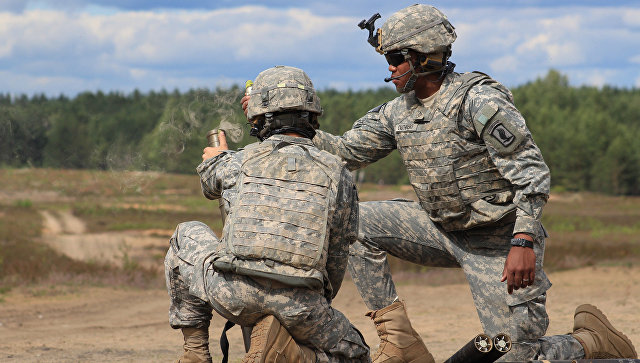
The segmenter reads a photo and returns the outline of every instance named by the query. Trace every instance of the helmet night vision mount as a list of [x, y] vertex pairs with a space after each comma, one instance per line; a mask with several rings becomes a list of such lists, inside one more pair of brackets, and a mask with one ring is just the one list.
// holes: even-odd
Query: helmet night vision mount
[[[386, 82], [403, 77], [406, 74], [411, 73], [411, 76], [400, 92], [406, 93], [412, 90], [418, 77], [440, 73], [439, 81], [456, 66], [447, 60], [451, 54], [451, 44], [456, 40], [456, 34], [454, 28], [443, 13], [434, 7], [421, 4], [414, 4], [395, 13], [379, 28], [375, 31], [375, 21], [382, 17], [377, 12], [367, 20], [363, 20], [357, 25], [364, 30], [369, 30], [368, 43], [374, 47], [378, 53], [385, 55], [390, 65], [398, 66], [398, 57], [403, 56], [404, 60], [409, 62], [410, 68], [406, 73], [399, 76], [385, 78]], [[416, 54], [415, 65], [411, 58], [410, 49]]]

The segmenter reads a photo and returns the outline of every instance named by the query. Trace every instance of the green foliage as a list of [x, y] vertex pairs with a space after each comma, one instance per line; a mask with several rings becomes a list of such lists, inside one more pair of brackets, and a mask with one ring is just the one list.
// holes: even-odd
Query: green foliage
[[570, 88], [567, 78], [556, 71], [552, 70], [543, 78], [513, 90], [516, 105], [522, 113], [551, 170], [553, 186], [572, 191], [594, 191], [622, 195], [640, 195], [640, 108], [640, 90], [624, 90], [606, 87], [599, 89], [592, 87]]
[[31, 208], [33, 204], [31, 200], [27, 199], [20, 199], [15, 202], [15, 204], [17, 207], [26, 208]]
[[43, 96], [35, 96], [30, 100], [23, 96], [12, 103], [8, 102], [9, 98], [4, 98], [0, 105], [0, 165], [18, 166], [29, 165], [42, 166], [44, 148], [47, 141], [46, 133], [50, 123], [50, 118], [53, 111], [52, 104]]
[[[238, 148], [256, 140], [249, 136], [245, 117], [240, 107], [241, 87], [235, 86], [229, 89], [152, 92], [145, 94], [135, 91], [127, 96], [120, 93], [85, 92], [72, 99], [61, 97], [49, 99], [42, 95], [13, 97], [0, 96], [0, 166], [21, 167], [25, 166], [126, 171], [131, 170], [146, 170], [193, 174], [206, 144], [205, 136], [208, 130], [218, 127], [221, 121], [231, 122], [246, 131], [242, 139], [230, 144], [230, 148]], [[568, 78], [552, 69], [545, 77], [513, 89], [516, 105], [522, 113], [551, 170], [554, 190], [591, 191], [622, 195], [640, 195], [640, 90], [605, 87], [570, 87]], [[322, 129], [335, 134], [340, 134], [351, 128], [354, 122], [369, 110], [396, 97], [397, 93], [388, 87], [374, 90], [340, 92], [333, 90], [318, 92], [325, 112], [319, 120]], [[369, 166], [357, 175], [359, 181], [389, 184], [406, 184], [408, 178], [398, 153], [394, 153]]]

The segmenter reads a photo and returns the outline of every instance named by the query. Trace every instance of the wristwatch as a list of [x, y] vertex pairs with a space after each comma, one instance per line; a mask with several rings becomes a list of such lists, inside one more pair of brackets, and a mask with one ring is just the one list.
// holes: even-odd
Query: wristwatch
[[529, 248], [533, 248], [533, 242], [523, 238], [512, 238], [510, 243], [512, 247], [513, 246], [524, 247]]

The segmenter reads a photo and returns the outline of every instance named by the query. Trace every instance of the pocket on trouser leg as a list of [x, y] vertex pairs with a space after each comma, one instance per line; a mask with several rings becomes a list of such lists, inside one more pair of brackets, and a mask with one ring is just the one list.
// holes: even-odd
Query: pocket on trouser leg
[[177, 267], [168, 272], [168, 287], [171, 304], [169, 310], [169, 323], [172, 328], [192, 327], [197, 328], [208, 327], [212, 316], [211, 307], [207, 302], [189, 293], [189, 289], [179, 272], [179, 268]]
[[510, 332], [508, 332], [512, 341], [512, 350], [504, 356], [503, 361], [520, 361], [533, 359], [537, 356], [540, 350], [541, 344], [540, 338], [545, 335], [549, 324], [549, 320], [545, 305], [546, 299], [546, 293], [535, 298], [517, 305], [509, 307], [511, 315], [510, 322]]
[[333, 356], [342, 358], [343, 356], [346, 361], [354, 361], [369, 362], [370, 350], [362, 335], [356, 327], [351, 324], [351, 328], [347, 333], [329, 352]]

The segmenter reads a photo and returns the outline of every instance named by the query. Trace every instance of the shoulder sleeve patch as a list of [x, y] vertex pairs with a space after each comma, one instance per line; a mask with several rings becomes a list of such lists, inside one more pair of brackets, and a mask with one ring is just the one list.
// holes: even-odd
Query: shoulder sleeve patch
[[493, 147], [499, 154], [504, 155], [514, 152], [518, 146], [522, 143], [525, 138], [523, 134], [517, 129], [513, 123], [508, 121], [502, 112], [496, 112], [490, 120], [486, 123], [482, 132], [481, 136], [485, 142]]
[[386, 102], [368, 111], [367, 113], [379, 113], [382, 108], [388, 103]]

